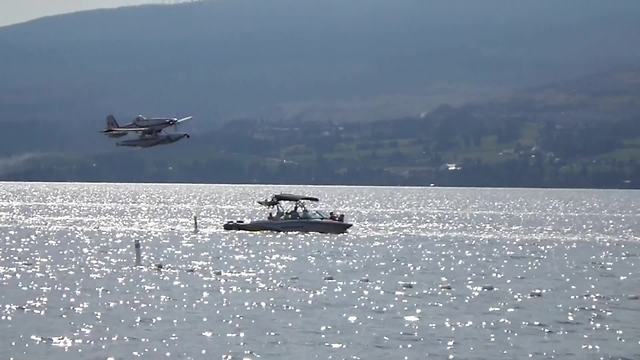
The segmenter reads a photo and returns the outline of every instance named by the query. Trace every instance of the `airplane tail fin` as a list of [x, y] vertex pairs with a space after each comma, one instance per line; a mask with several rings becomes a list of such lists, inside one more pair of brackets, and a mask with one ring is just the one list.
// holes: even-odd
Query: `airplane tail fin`
[[119, 126], [114, 116], [112, 115], [108, 115], [107, 118], [107, 129], [109, 129], [118, 128]]

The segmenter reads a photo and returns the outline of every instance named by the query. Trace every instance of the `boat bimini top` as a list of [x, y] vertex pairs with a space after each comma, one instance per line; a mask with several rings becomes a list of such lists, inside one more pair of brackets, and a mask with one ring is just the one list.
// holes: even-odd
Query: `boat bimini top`
[[310, 201], [317, 202], [320, 200], [315, 197], [298, 195], [290, 194], [276, 194], [271, 197], [271, 199], [267, 200], [258, 201], [259, 204], [270, 207], [274, 206], [279, 205], [280, 202], [291, 202]]

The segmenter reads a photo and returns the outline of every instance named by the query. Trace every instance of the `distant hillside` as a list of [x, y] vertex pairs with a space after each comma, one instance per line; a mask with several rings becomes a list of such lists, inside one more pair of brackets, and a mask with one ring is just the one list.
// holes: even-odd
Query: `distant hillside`
[[0, 179], [11, 180], [192, 182], [397, 185], [556, 187], [640, 188], [640, 68], [629, 68], [531, 89], [493, 101], [459, 106], [444, 105], [428, 113], [395, 119], [367, 122], [355, 122], [245, 119], [227, 123], [213, 131], [195, 134], [191, 139], [169, 146], [140, 150], [122, 149], [97, 155], [50, 154], [35, 153], [6, 158], [0, 161]]
[[249, 117], [326, 121], [375, 120], [425, 112], [442, 103], [462, 104], [470, 100], [480, 101], [508, 90], [577, 76], [640, 61], [640, 2], [634, 0], [604, 1], [594, 0], [538, 1], [484, 0], [443, 1], [439, 0], [219, 0], [168, 6], [150, 6], [94, 11], [45, 18], [0, 29], [0, 121], [13, 146], [4, 146], [1, 154], [5, 157], [37, 152], [105, 150], [111, 145], [107, 141], [93, 137], [108, 112], [127, 118], [139, 113], [150, 115], [194, 115], [193, 129], [200, 131], [234, 118]]

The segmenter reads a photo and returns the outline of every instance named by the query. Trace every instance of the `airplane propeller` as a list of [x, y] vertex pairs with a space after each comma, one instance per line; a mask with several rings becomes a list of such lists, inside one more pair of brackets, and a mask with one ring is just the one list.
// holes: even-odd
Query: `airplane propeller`
[[177, 131], [177, 125], [182, 122], [189, 120], [193, 118], [192, 116], [188, 116], [180, 119], [176, 119], [173, 125], [174, 131]]

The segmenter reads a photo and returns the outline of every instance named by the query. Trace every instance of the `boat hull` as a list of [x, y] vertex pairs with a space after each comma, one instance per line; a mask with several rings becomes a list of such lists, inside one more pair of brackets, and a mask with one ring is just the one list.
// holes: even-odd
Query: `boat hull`
[[223, 225], [225, 230], [262, 231], [291, 232], [311, 232], [336, 234], [345, 233], [353, 224], [330, 220], [310, 220], [300, 219], [298, 220], [265, 220], [253, 221], [248, 223], [240, 222], [229, 222]]

